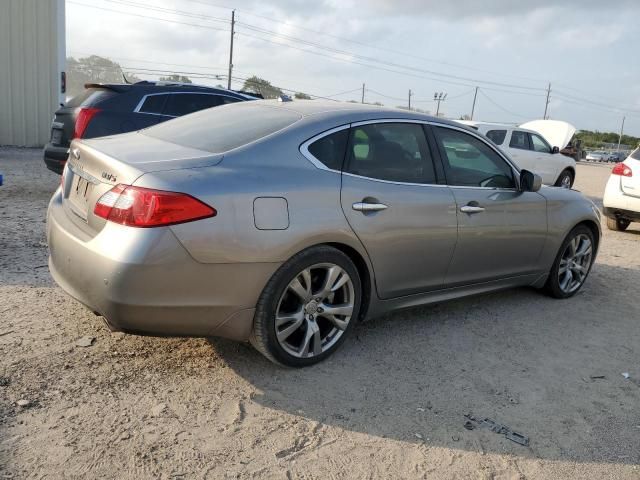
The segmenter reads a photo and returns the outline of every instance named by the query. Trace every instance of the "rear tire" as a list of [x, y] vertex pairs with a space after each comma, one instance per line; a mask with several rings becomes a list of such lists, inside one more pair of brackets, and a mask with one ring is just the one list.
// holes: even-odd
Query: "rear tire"
[[563, 241], [550, 272], [545, 287], [548, 294], [555, 298], [562, 299], [571, 297], [577, 293], [583, 286], [594, 262], [596, 247], [594, 236], [591, 230], [582, 224], [572, 230]]
[[555, 184], [556, 187], [571, 188], [573, 184], [574, 180], [574, 175], [569, 169], [562, 171]]
[[266, 285], [258, 301], [250, 341], [257, 350], [274, 363], [290, 367], [304, 367], [320, 362], [336, 351], [345, 340], [359, 317], [362, 295], [361, 281], [356, 266], [346, 254], [330, 246], [317, 246], [305, 250], [295, 255], [279, 268]]
[[629, 226], [631, 222], [628, 220], [607, 217], [606, 222], [608, 229], [615, 231], [625, 231]]

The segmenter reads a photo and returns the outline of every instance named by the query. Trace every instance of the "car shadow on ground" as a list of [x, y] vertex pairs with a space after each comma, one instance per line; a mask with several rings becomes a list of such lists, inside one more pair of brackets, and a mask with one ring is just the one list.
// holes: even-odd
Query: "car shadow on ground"
[[[359, 325], [339, 352], [318, 366], [297, 370], [281, 368], [270, 363], [249, 346], [212, 338], [211, 345], [233, 370], [260, 391], [252, 400], [270, 409], [281, 411], [347, 430], [409, 442], [484, 452], [510, 453], [525, 457], [584, 462], [640, 463], [640, 424], [636, 406], [640, 404], [639, 359], [640, 329], [636, 321], [640, 308], [635, 300], [611, 288], [611, 278], [638, 282], [638, 271], [598, 264], [583, 291], [571, 300], [553, 300], [532, 289], [517, 289], [399, 312]], [[464, 428], [467, 413], [492, 419], [530, 437], [530, 447], [524, 447], [482, 428], [470, 432]], [[620, 374], [634, 368], [631, 381]]]

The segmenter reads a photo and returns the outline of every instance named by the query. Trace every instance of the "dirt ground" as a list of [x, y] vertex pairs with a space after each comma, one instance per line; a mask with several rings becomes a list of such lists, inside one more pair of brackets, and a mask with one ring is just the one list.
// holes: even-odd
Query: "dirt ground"
[[[520, 289], [401, 312], [360, 325], [338, 354], [318, 366], [298, 371], [275, 367], [247, 345], [214, 339], [155, 339], [109, 333], [102, 321], [54, 286], [48, 274], [44, 216], [47, 203], [60, 178], [44, 169], [39, 150], [0, 149], [0, 168], [5, 184], [0, 189], [0, 478], [25, 479], [169, 479], [274, 478], [278, 479], [347, 478], [469, 478], [487, 479], [564, 478], [640, 479], [640, 225], [634, 224], [627, 233], [605, 232], [598, 260], [582, 292], [571, 300], [553, 300], [531, 289]], [[579, 164], [576, 187], [600, 203], [610, 166]], [[484, 428], [465, 430], [465, 414], [491, 418], [531, 438], [529, 447], [522, 446]], [[83, 336], [96, 337], [92, 346], [82, 348], [75, 343]]]

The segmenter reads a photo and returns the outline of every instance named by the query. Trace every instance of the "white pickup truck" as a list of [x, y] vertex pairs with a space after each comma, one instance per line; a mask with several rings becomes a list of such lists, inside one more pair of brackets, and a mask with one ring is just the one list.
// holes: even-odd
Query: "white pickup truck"
[[552, 120], [538, 120], [516, 126], [469, 121], [461, 121], [459, 122], [477, 130], [491, 140], [505, 152], [520, 168], [529, 170], [541, 176], [544, 184], [567, 188], [571, 188], [574, 182], [576, 174], [576, 167], [575, 160], [559, 153], [560, 150], [566, 147], [575, 132], [575, 127], [565, 122]]

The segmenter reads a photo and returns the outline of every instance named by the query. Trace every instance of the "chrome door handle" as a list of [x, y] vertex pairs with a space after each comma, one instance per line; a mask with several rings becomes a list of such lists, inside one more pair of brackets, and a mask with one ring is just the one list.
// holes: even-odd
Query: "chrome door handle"
[[473, 214], [482, 212], [485, 210], [484, 208], [479, 206], [475, 206], [465, 205], [460, 208], [460, 211], [464, 213]]
[[381, 211], [387, 209], [388, 207], [387, 205], [380, 203], [375, 203], [357, 202], [352, 205], [352, 209], [356, 211], [365, 212], [370, 212]]

